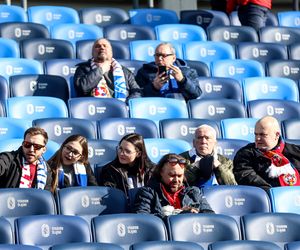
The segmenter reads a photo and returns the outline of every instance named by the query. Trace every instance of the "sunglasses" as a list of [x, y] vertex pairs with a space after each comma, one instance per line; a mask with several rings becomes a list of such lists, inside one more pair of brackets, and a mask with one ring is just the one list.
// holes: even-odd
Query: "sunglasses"
[[170, 166], [175, 166], [177, 164], [181, 167], [185, 167], [187, 163], [188, 162], [184, 159], [170, 158], [166, 161], [168, 162]]
[[34, 150], [39, 150], [45, 147], [45, 145], [43, 145], [32, 143], [25, 141], [24, 140], [22, 144], [23, 146], [23, 147], [28, 149], [32, 147], [33, 145]]

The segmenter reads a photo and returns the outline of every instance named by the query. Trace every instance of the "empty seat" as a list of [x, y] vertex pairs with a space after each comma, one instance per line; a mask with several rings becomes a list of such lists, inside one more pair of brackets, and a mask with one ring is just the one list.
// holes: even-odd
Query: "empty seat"
[[296, 119], [290, 118], [292, 119], [283, 120], [281, 123], [281, 129], [283, 138], [288, 139], [295, 140], [299, 140], [300, 138], [300, 132], [298, 128], [299, 128], [300, 124], [300, 118]]
[[11, 22], [27, 22], [28, 20], [26, 12], [24, 8], [15, 5], [1, 4], [0, 7], [0, 23]]
[[0, 53], [0, 57], [13, 57], [17, 58], [20, 57], [20, 53], [19, 46], [17, 42], [11, 39], [7, 38], [2, 38], [1, 36], [0, 41], [0, 45], [2, 49], [1, 49]]
[[210, 76], [210, 67], [205, 63], [200, 61], [186, 60], [187, 65], [191, 68], [195, 69], [197, 72], [198, 76], [201, 76], [206, 77]]
[[120, 24], [127, 23], [129, 18], [127, 11], [121, 8], [107, 7], [99, 7], [93, 6], [95, 7], [82, 8], [78, 10], [79, 15], [80, 19], [80, 22], [86, 24], [94, 24], [102, 27], [113, 24]]
[[34, 246], [18, 244], [0, 244], [0, 250], [42, 250], [41, 248]]
[[79, 243], [74, 243], [58, 244], [51, 247], [50, 250], [97, 250], [101, 249], [110, 250], [122, 250], [124, 249], [120, 246], [116, 244], [110, 243], [105, 243], [87, 242], [81, 242]]
[[300, 25], [299, 18], [300, 20], [300, 12], [298, 11], [279, 11], [278, 13], [277, 11], [278, 23], [279, 21], [279, 26], [292, 27], [299, 27]]
[[287, 46], [288, 50], [288, 59], [293, 60], [300, 60], [300, 43], [298, 42]]
[[43, 119], [37, 119], [32, 122], [33, 126], [42, 127], [47, 133], [49, 139], [61, 144], [72, 134], [79, 134], [89, 139], [97, 139], [97, 132], [95, 127], [92, 121], [87, 120], [83, 119], [69, 118], [45, 118]]
[[12, 227], [8, 220], [3, 217], [0, 217], [0, 247], [3, 244], [13, 244], [14, 242], [13, 232]]
[[265, 26], [267, 27], [262, 27], [259, 31], [259, 38], [260, 42], [278, 43], [286, 45], [290, 45], [295, 43], [299, 41], [300, 36], [300, 32], [298, 28], [294, 27], [283, 27]]
[[272, 60], [266, 63], [266, 74], [267, 76], [276, 77], [284, 77], [289, 78], [297, 82], [300, 78], [300, 60]]
[[208, 250], [237, 250], [241, 249], [248, 250], [282, 250], [279, 246], [274, 243], [266, 241], [261, 241], [243, 240], [240, 240], [236, 241], [227, 241], [215, 242], [209, 245]]
[[148, 8], [144, 9], [131, 9], [129, 10], [129, 14], [130, 18], [129, 19], [131, 24], [137, 25], [141, 25], [153, 27], [163, 24], [174, 24], [179, 23], [179, 20], [177, 14], [174, 10], [165, 9], [153, 8]]
[[218, 153], [232, 160], [233, 160], [234, 157], [237, 151], [242, 147], [246, 145], [251, 142], [246, 140], [232, 139], [218, 139], [217, 144], [217, 148], [216, 148]]
[[20, 119], [4, 117], [0, 117], [0, 138], [3, 139], [23, 138], [25, 131], [32, 126], [32, 121], [30, 120]]
[[158, 250], [162, 249], [167, 250], [203, 250], [203, 248], [199, 245], [193, 242], [189, 242], [185, 241], [186, 242], [178, 241], [151, 241], [147, 242], [141, 242], [133, 244], [130, 246], [130, 250]]

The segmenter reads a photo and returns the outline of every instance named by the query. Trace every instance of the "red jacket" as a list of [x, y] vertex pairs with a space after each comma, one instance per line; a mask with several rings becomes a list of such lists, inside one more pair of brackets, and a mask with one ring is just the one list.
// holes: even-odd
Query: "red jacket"
[[228, 14], [235, 10], [236, 6], [241, 5], [246, 5], [250, 3], [252, 3], [260, 6], [265, 7], [269, 9], [271, 9], [272, 4], [272, 0], [227, 0], [227, 3], [226, 10]]

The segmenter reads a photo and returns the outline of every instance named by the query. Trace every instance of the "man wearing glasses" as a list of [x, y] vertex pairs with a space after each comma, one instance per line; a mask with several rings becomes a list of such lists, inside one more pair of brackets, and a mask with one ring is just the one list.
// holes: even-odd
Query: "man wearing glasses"
[[41, 128], [35, 127], [31, 127], [25, 131], [23, 144], [16, 151], [4, 152], [0, 153], [0, 188], [27, 188], [50, 189], [51, 177], [48, 166], [42, 155], [46, 150], [46, 145], [48, 141], [48, 136], [46, 132]]
[[161, 43], [156, 47], [154, 57], [155, 61], [144, 65], [137, 73], [136, 80], [140, 87], [143, 88], [143, 95], [146, 97], [168, 97], [183, 98], [186, 100], [198, 98], [202, 92], [196, 80], [198, 76], [196, 70], [192, 69], [188, 67], [185, 61], [176, 58], [175, 51], [174, 47], [169, 43]]

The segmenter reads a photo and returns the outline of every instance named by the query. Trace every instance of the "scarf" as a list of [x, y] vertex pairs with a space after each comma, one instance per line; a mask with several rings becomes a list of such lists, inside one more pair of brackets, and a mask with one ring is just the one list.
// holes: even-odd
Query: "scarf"
[[267, 172], [269, 177], [272, 178], [278, 178], [279, 182], [281, 186], [300, 186], [300, 177], [298, 172], [296, 168], [294, 168], [287, 158], [282, 154], [285, 145], [283, 140], [281, 140], [278, 146], [276, 146], [273, 150], [267, 151], [261, 151], [265, 157], [271, 160], [271, 166], [265, 171]]
[[[78, 186], [87, 186], [87, 181], [86, 168], [83, 164], [76, 162], [78, 163], [73, 164], [74, 171], [75, 175], [75, 185]], [[60, 166], [59, 171], [58, 178], [59, 178], [58, 182], [59, 188], [64, 188], [65, 186], [64, 182], [64, 178], [67, 177], [64, 172], [64, 170], [62, 166]], [[71, 185], [71, 180], [70, 183]]]
[[180, 192], [184, 189], [184, 186], [182, 186], [179, 190], [174, 193], [172, 193], [168, 192], [163, 184], [161, 184], [161, 188], [164, 195], [167, 199], [170, 205], [172, 206], [176, 209], [180, 209], [181, 207], [181, 200], [179, 194], [180, 196]]
[[[37, 181], [36, 188], [39, 189], [44, 189], [46, 184], [47, 176], [47, 166], [43, 158], [41, 157], [40, 157], [37, 162], [36, 169], [37, 169], [36, 173], [37, 177]], [[22, 170], [22, 174], [21, 176], [19, 188], [32, 188], [32, 181], [30, 178], [30, 164], [27, 163], [23, 157], [23, 165], [21, 166]]]
[[177, 82], [173, 76], [169, 72], [169, 79], [170, 77], [169, 81], [164, 84], [160, 90], [160, 94], [163, 96], [164, 96], [169, 93], [177, 93], [179, 92], [179, 88]]

